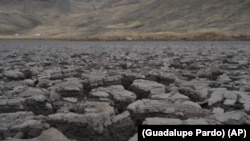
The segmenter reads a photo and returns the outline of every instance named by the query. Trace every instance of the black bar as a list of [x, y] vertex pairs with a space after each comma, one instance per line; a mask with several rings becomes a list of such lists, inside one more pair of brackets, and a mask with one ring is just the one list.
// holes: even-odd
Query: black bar
[[239, 141], [243, 140], [250, 141], [250, 126], [248, 125], [139, 125], [138, 128], [138, 141], [144, 141], [167, 140], [171, 141], [178, 140], [194, 140], [198, 139], [209, 140], [225, 140], [229, 140], [233, 141], [235, 140]]

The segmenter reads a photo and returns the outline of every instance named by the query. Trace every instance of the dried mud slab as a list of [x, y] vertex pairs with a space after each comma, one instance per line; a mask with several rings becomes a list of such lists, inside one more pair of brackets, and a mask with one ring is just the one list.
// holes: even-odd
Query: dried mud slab
[[137, 140], [137, 125], [142, 124], [149, 125], [153, 124], [166, 125], [225, 125], [232, 124], [237, 125], [250, 124], [250, 55], [250, 42], [246, 41], [211, 42], [207, 41], [181, 42], [102, 42], [85, 42], [22, 40], [0, 40], [0, 140], [29, 141], [41, 141], [46, 140], [51, 141], [66, 140], [89, 141], [93, 140], [102, 141], [106, 140], [115, 141]]

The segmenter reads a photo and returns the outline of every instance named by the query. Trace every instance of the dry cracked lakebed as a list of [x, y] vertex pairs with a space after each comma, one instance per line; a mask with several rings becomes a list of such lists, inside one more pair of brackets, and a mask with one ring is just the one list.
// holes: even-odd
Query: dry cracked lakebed
[[0, 40], [0, 140], [11, 141], [67, 141], [71, 140], [82, 141], [107, 141], [121, 141], [136, 140], [137, 125], [142, 124], [148, 125], [152, 124], [177, 125], [224, 125], [231, 124], [238, 125], [250, 123], [250, 41], [223, 41], [157, 42], [146, 41], [112, 42], [60, 41], [24, 40]]

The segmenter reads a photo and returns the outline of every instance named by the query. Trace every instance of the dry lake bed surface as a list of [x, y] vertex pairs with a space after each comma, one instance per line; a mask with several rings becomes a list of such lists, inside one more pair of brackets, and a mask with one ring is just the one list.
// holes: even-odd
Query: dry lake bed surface
[[0, 140], [17, 141], [27, 140], [32, 141], [67, 141], [71, 140], [84, 141], [90, 141], [94, 140], [101, 141], [132, 141], [137, 139], [137, 125], [142, 124], [148, 125], [152, 124], [175, 125], [221, 125], [234, 124], [232, 125], [250, 124], [250, 41], [182, 41], [178, 42], [132, 41], [111, 41], [107, 42], [83, 41], [53, 41], [31, 40], [0, 40]]

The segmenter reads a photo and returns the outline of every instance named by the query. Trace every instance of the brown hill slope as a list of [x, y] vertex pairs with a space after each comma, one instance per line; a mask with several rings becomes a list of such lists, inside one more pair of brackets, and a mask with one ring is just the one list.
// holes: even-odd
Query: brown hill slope
[[44, 37], [56, 37], [60, 38], [77, 37], [85, 37], [87, 36], [102, 38], [107, 36], [111, 38], [121, 36], [121, 38], [128, 36], [137, 36], [141, 35], [145, 36], [160, 35], [169, 35], [173, 36], [178, 35], [187, 35], [199, 33], [217, 33], [225, 35], [232, 34], [232, 36], [248, 36], [250, 33], [250, 0], [164, 0], [10, 0], [0, 0], [0, 35], [12, 35], [17, 33], [23, 36], [31, 36], [35, 34], [40, 34]]

